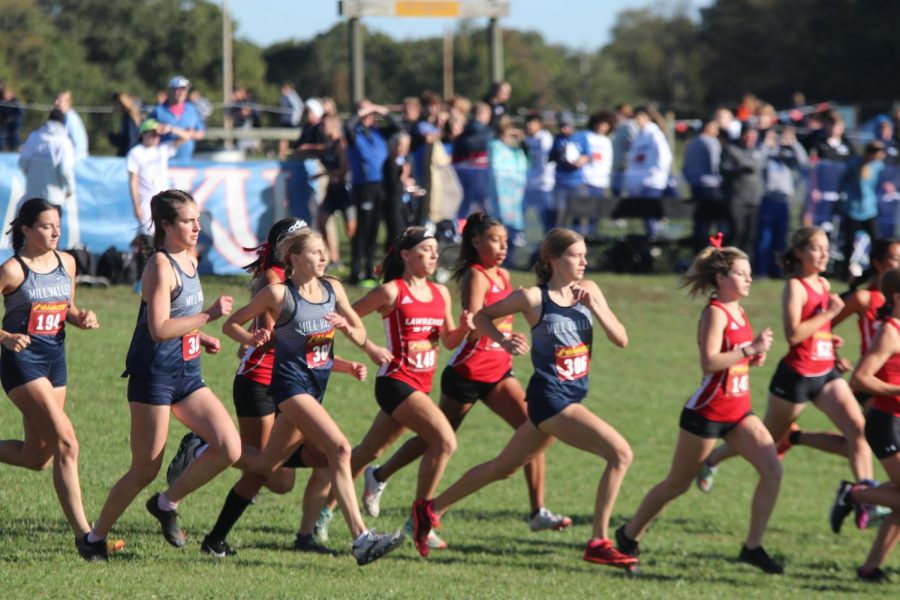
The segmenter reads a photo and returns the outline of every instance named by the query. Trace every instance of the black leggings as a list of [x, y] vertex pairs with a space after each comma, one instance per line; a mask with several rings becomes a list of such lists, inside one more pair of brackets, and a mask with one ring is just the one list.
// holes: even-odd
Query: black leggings
[[357, 215], [357, 231], [351, 242], [351, 280], [374, 278], [374, 258], [377, 254], [376, 244], [383, 202], [383, 188], [381, 182], [372, 183], [355, 184], [353, 188], [353, 201]]

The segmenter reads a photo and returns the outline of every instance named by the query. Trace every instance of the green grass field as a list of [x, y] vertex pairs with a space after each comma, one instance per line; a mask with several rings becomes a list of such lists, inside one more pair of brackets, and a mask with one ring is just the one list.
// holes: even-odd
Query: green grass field
[[[301, 471], [295, 491], [282, 497], [263, 492], [228, 538], [240, 555], [225, 560], [199, 554], [199, 541], [212, 524], [238, 471], [229, 470], [181, 504], [182, 524], [190, 536], [185, 550], [168, 547], [142, 503], [165, 485], [164, 470], [123, 516], [112, 533], [127, 540], [127, 548], [105, 564], [86, 564], [78, 556], [53, 490], [50, 470], [38, 473], [0, 465], [0, 598], [73, 597], [158, 597], [489, 598], [692, 597], [841, 597], [891, 593], [856, 581], [854, 568], [861, 563], [875, 533], [847, 526], [839, 538], [828, 529], [827, 513], [837, 482], [850, 474], [845, 460], [801, 448], [787, 454], [781, 496], [766, 539], [766, 549], [786, 562], [785, 576], [768, 576], [735, 560], [745, 532], [756, 473], [740, 459], [726, 463], [710, 496], [693, 489], [673, 503], [645, 536], [640, 577], [583, 562], [580, 557], [589, 535], [594, 492], [603, 466], [599, 458], [556, 444], [548, 453], [546, 504], [553, 510], [573, 516], [574, 526], [563, 532], [531, 533], [524, 521], [528, 508], [526, 488], [519, 474], [464, 501], [444, 517], [442, 534], [451, 547], [422, 560], [409, 541], [389, 557], [360, 569], [348, 553], [334, 558], [296, 554], [291, 550], [306, 473]], [[646, 491], [666, 474], [677, 434], [679, 410], [700, 379], [694, 330], [703, 301], [689, 301], [673, 276], [632, 277], [603, 275], [596, 278], [630, 334], [628, 349], [616, 349], [597, 332], [588, 406], [623, 433], [636, 456], [615, 508], [612, 525], [617, 528], [635, 509]], [[120, 377], [139, 302], [128, 287], [105, 290], [79, 289], [79, 305], [96, 311], [103, 327], [90, 333], [69, 329], [69, 391], [67, 408], [80, 439], [80, 469], [87, 518], [95, 519], [111, 485], [124, 473], [129, 462], [126, 381]], [[450, 462], [441, 489], [475, 464], [495, 456], [512, 432], [485, 407], [475, 407], [459, 433], [459, 450]], [[372, 370], [365, 384], [340, 375], [332, 377], [325, 404], [352, 442], [360, 440], [378, 409], [373, 396]], [[763, 414], [768, 380], [786, 345], [780, 335], [780, 282], [759, 281], [745, 307], [756, 329], [769, 325], [779, 333], [769, 363], [751, 377], [756, 412]], [[413, 494], [415, 469], [410, 467], [392, 480], [383, 498], [381, 518], [368, 521], [380, 529], [395, 529], [404, 522]], [[230, 391], [236, 362], [234, 343], [225, 340], [222, 355], [203, 358], [205, 380], [233, 413]], [[204, 280], [207, 299], [228, 292], [240, 303], [247, 298], [244, 279], [212, 278]], [[0, 438], [21, 437], [20, 414], [8, 400], [0, 403]], [[329, 546], [348, 552], [350, 536], [339, 516], [334, 522]], [[803, 428], [832, 427], [817, 410], [810, 408], [799, 419]], [[186, 430], [172, 420], [166, 463]], [[524, 384], [531, 369], [527, 358], [516, 358], [517, 375]], [[859, 347], [854, 323], [841, 326], [851, 348]], [[361, 354], [344, 339], [336, 352], [354, 359]], [[372, 338], [383, 338], [377, 317], [365, 319]], [[513, 283], [528, 285], [530, 276], [519, 273]], [[885, 566], [896, 572], [897, 552]], [[206, 330], [219, 336], [221, 322]], [[450, 354], [442, 350], [442, 366]]]

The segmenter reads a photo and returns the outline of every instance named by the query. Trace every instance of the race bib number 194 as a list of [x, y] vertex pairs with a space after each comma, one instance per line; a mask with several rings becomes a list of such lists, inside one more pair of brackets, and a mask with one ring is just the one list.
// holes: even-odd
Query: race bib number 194
[[68, 302], [35, 302], [32, 306], [29, 318], [28, 329], [28, 335], [37, 335], [48, 336], [55, 335], [63, 328], [67, 312], [68, 306]]

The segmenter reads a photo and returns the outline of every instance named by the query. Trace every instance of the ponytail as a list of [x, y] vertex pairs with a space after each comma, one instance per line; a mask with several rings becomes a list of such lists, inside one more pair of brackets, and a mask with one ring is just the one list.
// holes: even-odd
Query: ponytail
[[25, 244], [25, 237], [22, 231], [22, 226], [32, 227], [42, 213], [51, 210], [56, 210], [61, 218], [62, 216], [62, 211], [61, 207], [53, 204], [42, 198], [31, 198], [22, 204], [18, 211], [16, 218], [10, 224], [10, 228], [6, 233], [11, 235], [11, 243], [13, 250], [17, 256]]

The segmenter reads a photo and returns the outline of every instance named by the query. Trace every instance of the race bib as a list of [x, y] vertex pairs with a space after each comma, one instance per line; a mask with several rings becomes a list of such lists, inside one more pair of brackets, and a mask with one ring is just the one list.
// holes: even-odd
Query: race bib
[[558, 379], [561, 381], [573, 381], [585, 377], [589, 371], [590, 361], [590, 350], [588, 345], [582, 343], [575, 346], [563, 347], [557, 347], [555, 354], [555, 363]]
[[325, 365], [330, 361], [334, 337], [334, 328], [329, 331], [310, 335], [307, 339], [306, 346], [306, 359], [307, 365], [311, 368], [317, 368]]
[[37, 302], [32, 304], [29, 319], [27, 334], [32, 335], [51, 336], [56, 334], [63, 329], [68, 307], [68, 302]]
[[183, 360], [188, 361], [195, 359], [201, 354], [201, 347], [199, 330], [193, 330], [193, 331], [183, 336], [182, 337], [182, 356]]
[[820, 331], [815, 333], [812, 340], [811, 359], [817, 361], [834, 361], [835, 357], [834, 352], [833, 341], [831, 332]]
[[418, 340], [406, 342], [406, 350], [407, 362], [411, 371], [418, 372], [430, 372], [435, 370], [436, 364], [436, 358], [438, 350], [436, 343], [429, 340]]
[[749, 364], [745, 361], [731, 366], [728, 370], [725, 381], [725, 395], [732, 397], [739, 397], [749, 394]]
[[[497, 325], [497, 329], [506, 337], [513, 332], [513, 318], [506, 318]], [[484, 338], [488, 341], [484, 348], [489, 351], [504, 351], [501, 344], [496, 342], [489, 338]]]

